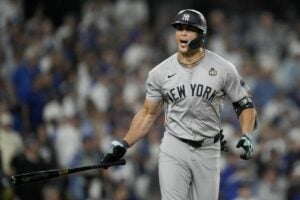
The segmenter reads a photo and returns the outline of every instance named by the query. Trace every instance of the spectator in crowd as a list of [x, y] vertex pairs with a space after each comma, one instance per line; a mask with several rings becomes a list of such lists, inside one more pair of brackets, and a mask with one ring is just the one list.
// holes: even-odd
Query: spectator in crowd
[[[12, 175], [13, 175], [38, 171], [49, 169], [48, 167], [42, 158], [39, 154], [39, 145], [36, 136], [32, 135], [27, 135], [24, 139], [24, 141], [25, 151], [18, 154], [12, 159], [11, 164], [11, 168], [13, 171]], [[20, 185], [14, 186], [14, 190], [15, 192], [16, 198], [23, 199], [41, 199], [42, 197], [42, 191], [44, 184], [45, 183], [32, 183], [34, 184]]]
[[29, 108], [29, 100], [35, 81], [40, 73], [40, 69], [39, 69], [37, 57], [38, 49], [33, 46], [29, 46], [24, 53], [25, 58], [16, 68], [12, 76], [12, 83], [14, 90], [17, 99], [21, 109], [19, 115], [23, 122], [21, 127], [22, 131], [30, 131], [34, 124], [35, 120], [33, 116], [34, 115]]
[[2, 163], [2, 167], [4, 174], [8, 175], [12, 175], [10, 164], [12, 160], [15, 156], [23, 151], [24, 147], [23, 146], [23, 142], [20, 133], [17, 132], [13, 129], [12, 124], [12, 119], [13, 121], [11, 114], [7, 112], [3, 112], [1, 113], [0, 114], [0, 144]]
[[[101, 179], [99, 171], [95, 170], [84, 172], [80, 175], [75, 175], [69, 178], [69, 186], [70, 190], [71, 198], [75, 200], [88, 199], [101, 199], [103, 196], [103, 183]], [[99, 150], [94, 132], [91, 130], [86, 130], [83, 133], [83, 146], [81, 150], [80, 148], [74, 156], [71, 161], [70, 166], [72, 168], [80, 166], [84, 166], [95, 165], [100, 162], [101, 153]]]
[[290, 178], [289, 177], [290, 182], [289, 183], [287, 192], [286, 199], [293, 200], [298, 200], [300, 197], [300, 168], [299, 159], [298, 162], [294, 164], [292, 170]]
[[73, 114], [66, 114], [66, 116], [63, 116], [59, 122], [56, 132], [54, 144], [56, 154], [57, 154], [58, 163], [59, 167], [63, 168], [67, 168], [70, 167], [71, 162], [77, 151], [81, 149], [82, 147], [81, 138], [81, 134], [77, 127], [77, 121], [76, 116], [73, 116]]
[[263, 173], [262, 178], [257, 187], [258, 189], [258, 199], [265, 200], [281, 200], [285, 198], [286, 194], [286, 185], [285, 181], [281, 176], [281, 175], [277, 169], [273, 167], [266, 167]]
[[251, 184], [250, 184], [246, 182], [242, 183], [241, 183], [238, 189], [238, 196], [233, 200], [262, 200], [259, 198], [255, 197], [255, 196], [252, 191], [251, 188]]

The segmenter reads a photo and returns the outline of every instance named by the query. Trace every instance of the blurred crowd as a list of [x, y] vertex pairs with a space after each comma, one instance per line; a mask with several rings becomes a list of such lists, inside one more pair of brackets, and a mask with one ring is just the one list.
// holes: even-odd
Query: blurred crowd
[[[82, 200], [86, 199], [121, 200], [149, 200], [160, 199], [157, 168], [159, 145], [164, 129], [163, 114], [159, 117], [146, 138], [131, 148], [126, 156], [127, 165], [119, 167], [112, 167], [105, 170], [93, 170], [47, 181], [17, 186], [11, 186], [8, 179], [11, 175], [49, 169], [68, 168], [97, 164], [110, 145], [111, 140], [123, 138], [133, 116], [143, 103], [147, 73], [151, 68], [176, 51], [174, 32], [170, 24], [179, 9], [185, 8], [173, 1], [164, 4], [156, 11], [154, 23], [149, 23], [150, 13], [149, 4], [144, 0], [84, 1], [79, 14], [66, 14], [61, 24], [57, 27], [38, 7], [32, 18], [24, 20], [21, 0], [0, 0], [0, 121], [1, 179], [0, 190], [2, 199]], [[264, 10], [258, 12], [251, 10], [241, 13], [217, 9], [207, 11], [198, 9], [206, 14], [208, 29], [206, 48], [216, 52], [234, 64], [250, 88], [258, 113], [258, 127], [254, 133], [255, 145], [255, 153], [253, 159], [249, 161], [241, 160], [235, 146], [240, 135], [239, 125], [230, 101], [226, 100], [222, 117], [225, 137], [228, 141], [230, 152], [222, 154], [222, 163], [220, 193], [220, 200], [240, 200], [244, 199], [261, 200], [300, 200], [300, 21], [297, 13], [288, 20], [277, 18], [275, 13]]]

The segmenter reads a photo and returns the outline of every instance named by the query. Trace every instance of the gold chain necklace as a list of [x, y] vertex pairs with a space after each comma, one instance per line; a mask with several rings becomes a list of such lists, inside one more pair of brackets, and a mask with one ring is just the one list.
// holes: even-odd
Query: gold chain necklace
[[205, 54], [204, 50], [203, 53], [200, 58], [196, 61], [192, 63], [186, 64], [188, 63], [182, 63], [178, 58], [178, 62], [183, 66], [187, 68], [192, 68], [198, 64], [203, 58]]

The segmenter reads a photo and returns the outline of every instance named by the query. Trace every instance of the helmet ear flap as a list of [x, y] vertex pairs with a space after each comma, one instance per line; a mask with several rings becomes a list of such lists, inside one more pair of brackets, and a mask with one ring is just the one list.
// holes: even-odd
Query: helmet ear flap
[[187, 46], [188, 44], [189, 49], [193, 50], [196, 49], [197, 49], [203, 46], [205, 41], [205, 36], [204, 34], [200, 34], [193, 40], [188, 41]]

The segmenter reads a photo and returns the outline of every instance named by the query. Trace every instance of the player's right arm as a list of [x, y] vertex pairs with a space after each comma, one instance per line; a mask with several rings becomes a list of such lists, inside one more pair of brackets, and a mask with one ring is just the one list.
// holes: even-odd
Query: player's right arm
[[162, 69], [162, 65], [159, 65], [151, 70], [148, 75], [146, 83], [146, 95], [144, 103], [141, 109], [134, 117], [132, 121], [129, 129], [122, 142], [126, 142], [128, 147], [134, 144], [140, 139], [146, 135], [155, 120], [160, 113], [162, 109], [164, 101], [162, 95], [162, 73], [163, 75]]
[[134, 117], [130, 125], [130, 127], [128, 131], [122, 141], [120, 141], [114, 140], [110, 149], [103, 158], [101, 162], [113, 162], [117, 161], [123, 157], [129, 147], [131, 146], [146, 135], [157, 117], [160, 113], [163, 106], [163, 101], [153, 101], [145, 100], [143, 106], [140, 110]]
[[146, 97], [143, 105], [139, 112], [138, 111], [131, 122], [129, 129], [122, 141], [113, 140], [111, 147], [107, 153], [102, 160], [102, 162], [113, 162], [118, 160], [122, 158], [126, 152], [128, 148], [134, 144], [139, 140], [145, 136], [148, 132], [150, 128], [161, 111], [163, 106], [163, 99], [161, 91], [161, 83], [160, 78], [162, 73], [160, 72], [159, 68], [156, 67], [150, 71], [146, 83]]
[[162, 109], [163, 105], [163, 101], [159, 101], [157, 102], [153, 101], [145, 100], [143, 106], [140, 110], [134, 117], [132, 121], [129, 129], [123, 140], [127, 142], [128, 146], [131, 146], [146, 135], [151, 127], [153, 123], [160, 113]]

